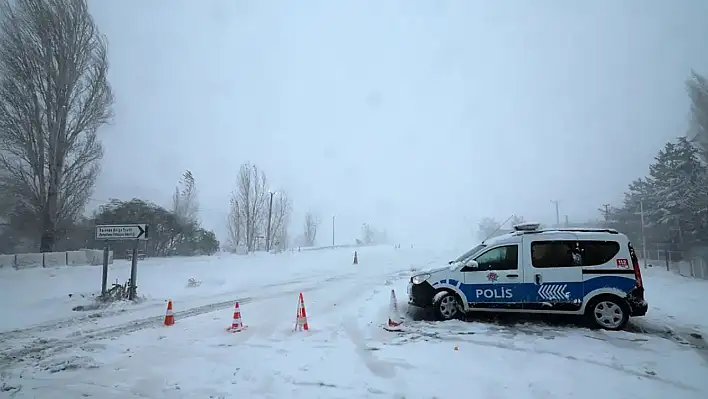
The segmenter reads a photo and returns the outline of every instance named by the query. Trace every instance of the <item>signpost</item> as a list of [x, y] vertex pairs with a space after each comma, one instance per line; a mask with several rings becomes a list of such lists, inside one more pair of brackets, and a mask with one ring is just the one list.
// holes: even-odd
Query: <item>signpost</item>
[[134, 241], [131, 264], [131, 272], [129, 292], [129, 300], [135, 299], [136, 291], [138, 242], [148, 240], [148, 224], [122, 224], [120, 225], [96, 225], [96, 240], [106, 241], [103, 257], [102, 294], [105, 297], [107, 290], [108, 262], [109, 258], [109, 246], [108, 241]]
[[124, 225], [100, 225], [96, 226], [96, 240], [148, 240], [148, 226], [145, 224], [126, 224]]

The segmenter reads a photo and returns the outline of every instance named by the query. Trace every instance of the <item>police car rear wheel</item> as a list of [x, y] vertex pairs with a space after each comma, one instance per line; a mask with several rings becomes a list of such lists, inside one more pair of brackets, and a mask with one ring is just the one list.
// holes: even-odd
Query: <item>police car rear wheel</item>
[[451, 320], [456, 318], [460, 316], [459, 301], [456, 295], [447, 291], [443, 296], [438, 299], [435, 304], [435, 308], [438, 318], [442, 320]]
[[605, 296], [593, 301], [590, 307], [588, 316], [590, 316], [594, 324], [599, 327], [608, 330], [622, 330], [626, 325], [629, 318], [629, 310], [627, 306], [620, 298], [612, 296]]

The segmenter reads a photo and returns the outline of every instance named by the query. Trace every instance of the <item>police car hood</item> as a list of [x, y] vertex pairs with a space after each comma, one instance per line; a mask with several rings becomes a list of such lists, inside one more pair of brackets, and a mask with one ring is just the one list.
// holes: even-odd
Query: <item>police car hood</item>
[[459, 262], [454, 262], [446, 266], [432, 269], [428, 270], [426, 273], [432, 274], [445, 271], [455, 270], [459, 266]]

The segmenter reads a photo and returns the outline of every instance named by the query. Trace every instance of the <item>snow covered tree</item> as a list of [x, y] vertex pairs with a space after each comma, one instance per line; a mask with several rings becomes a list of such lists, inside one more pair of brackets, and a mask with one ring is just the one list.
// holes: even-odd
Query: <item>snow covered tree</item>
[[362, 225], [361, 234], [361, 238], [360, 242], [364, 244], [364, 245], [368, 245], [374, 243], [375, 232], [374, 231], [372, 227], [369, 223], [365, 223]]
[[305, 216], [304, 231], [303, 230], [304, 246], [314, 246], [316, 242], [316, 237], [318, 228], [320, 223], [319, 219], [312, 211], [308, 211]]
[[173, 196], [173, 212], [181, 223], [186, 224], [199, 224], [198, 218], [199, 206], [197, 196], [197, 191], [195, 183], [195, 180], [191, 171], [187, 170], [183, 174], [178, 186], [175, 189]]
[[[630, 183], [628, 190], [624, 195], [624, 199], [622, 205], [618, 207], [610, 207], [607, 217], [608, 221], [607, 223], [609, 227], [614, 228], [628, 235], [633, 242], [638, 242], [641, 232], [640, 202], [642, 202], [646, 210], [656, 206], [651, 202], [654, 198], [651, 194], [651, 187], [646, 179], [640, 178]], [[647, 219], [644, 223], [648, 223]]]
[[640, 239], [642, 226], [639, 213], [641, 200], [644, 211], [644, 231], [648, 245], [661, 244], [665, 249], [686, 250], [696, 246], [705, 246], [708, 241], [708, 80], [694, 72], [686, 84], [691, 102], [691, 128], [686, 136], [667, 143], [659, 152], [650, 168], [648, 178], [635, 180], [630, 186], [622, 206], [612, 207], [608, 213], [609, 225], [628, 234], [635, 243]]
[[699, 147], [703, 161], [708, 164], [708, 80], [704, 77], [692, 71], [691, 76], [687, 83], [687, 87], [691, 103], [691, 126], [688, 135], [692, 142]]
[[665, 147], [659, 153], [654, 164], [650, 166], [650, 170], [648, 182], [650, 186], [653, 206], [644, 210], [652, 223], [657, 223], [665, 226], [666, 234], [679, 242], [683, 242], [695, 233], [697, 227], [701, 225], [706, 216], [705, 210], [699, 208], [699, 204], [704, 205], [706, 197], [705, 187], [701, 187], [702, 178], [705, 174], [705, 169], [698, 159], [698, 150], [687, 139], [682, 137], [675, 142], [666, 143]]

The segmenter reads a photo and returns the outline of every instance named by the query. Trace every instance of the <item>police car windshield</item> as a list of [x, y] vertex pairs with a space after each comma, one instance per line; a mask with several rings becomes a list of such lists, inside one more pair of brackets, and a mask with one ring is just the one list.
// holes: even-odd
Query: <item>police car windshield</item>
[[468, 251], [453, 261], [454, 262], [461, 262], [469, 258], [478, 252], [486, 246], [487, 245], [481, 244], [477, 246]]

